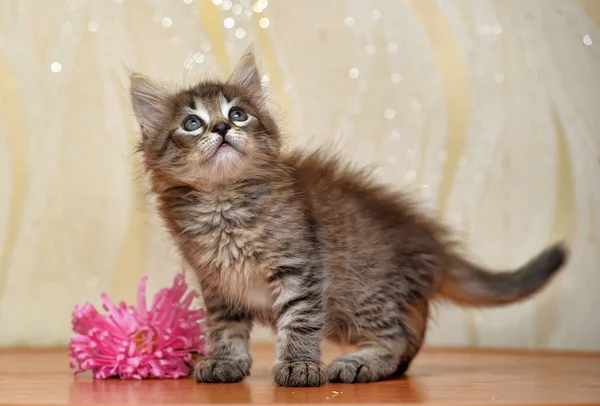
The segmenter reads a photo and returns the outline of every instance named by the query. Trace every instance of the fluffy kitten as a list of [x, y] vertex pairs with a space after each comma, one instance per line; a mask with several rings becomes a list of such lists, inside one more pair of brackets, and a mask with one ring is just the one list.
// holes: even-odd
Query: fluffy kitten
[[[322, 154], [282, 154], [279, 129], [266, 108], [259, 75], [252, 53], [245, 54], [227, 81], [205, 81], [182, 91], [170, 92], [137, 73], [131, 77], [132, 104], [143, 134], [139, 146], [162, 217], [186, 261], [195, 269], [205, 301], [209, 324], [210, 357], [200, 362], [194, 374], [198, 382], [239, 382], [250, 373], [251, 361], [247, 342], [255, 320], [276, 328], [276, 362], [272, 370], [277, 386], [318, 386], [327, 382], [373, 382], [406, 371], [424, 341], [430, 301], [438, 294], [461, 305], [490, 306], [507, 304], [526, 298], [542, 288], [566, 260], [566, 251], [561, 244], [549, 248], [515, 271], [498, 273], [489, 271], [460, 257], [441, 226], [421, 214], [403, 195], [374, 184], [365, 174], [342, 167], [337, 161]], [[358, 351], [340, 357], [327, 367], [320, 362], [320, 345], [323, 338], [357, 345]]]

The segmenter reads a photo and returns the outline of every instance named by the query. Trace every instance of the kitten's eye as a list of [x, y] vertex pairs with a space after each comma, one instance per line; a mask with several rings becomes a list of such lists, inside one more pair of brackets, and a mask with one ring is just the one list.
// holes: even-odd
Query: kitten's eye
[[240, 108], [234, 108], [230, 110], [229, 115], [229, 119], [236, 122], [244, 122], [248, 119], [248, 115]]
[[203, 121], [197, 116], [193, 115], [186, 118], [183, 124], [183, 129], [186, 131], [190, 132], [195, 131], [202, 127], [203, 125]]

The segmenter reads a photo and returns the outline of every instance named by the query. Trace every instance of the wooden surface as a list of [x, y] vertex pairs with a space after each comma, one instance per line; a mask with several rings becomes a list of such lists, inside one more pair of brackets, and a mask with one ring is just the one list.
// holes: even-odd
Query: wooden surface
[[[276, 388], [270, 381], [269, 371], [273, 358], [271, 346], [263, 345], [252, 348], [255, 361], [251, 377], [241, 384], [213, 385], [197, 384], [188, 379], [172, 381], [121, 381], [117, 380], [95, 381], [87, 376], [74, 379], [69, 368], [65, 350], [0, 350], [0, 404], [160, 404], [164, 405], [187, 404], [329, 404], [476, 405], [550, 405], [600, 404], [600, 354], [461, 350], [426, 349], [418, 358], [407, 377], [373, 384], [331, 385], [320, 388]], [[341, 350], [326, 348], [325, 359], [330, 360], [339, 354]]]

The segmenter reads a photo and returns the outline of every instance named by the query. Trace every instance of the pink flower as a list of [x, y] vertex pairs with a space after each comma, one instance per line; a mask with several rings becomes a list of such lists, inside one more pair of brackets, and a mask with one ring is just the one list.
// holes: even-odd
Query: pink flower
[[89, 303], [74, 308], [72, 324], [75, 334], [71, 339], [69, 347], [72, 368], [76, 368], [75, 374], [91, 370], [95, 379], [103, 379], [117, 376], [122, 379], [165, 378], [178, 378], [189, 375], [194, 355], [204, 355], [204, 324], [205, 314], [203, 310], [193, 310], [189, 308], [196, 295], [195, 291], [186, 294], [187, 288], [183, 274], [177, 274], [172, 287], [162, 289], [155, 295], [151, 308], [147, 309], [145, 296], [147, 277], [141, 278], [138, 290], [137, 309], [122, 302], [116, 308], [106, 294], [102, 294], [103, 307], [110, 314], [106, 315], [101, 314]]

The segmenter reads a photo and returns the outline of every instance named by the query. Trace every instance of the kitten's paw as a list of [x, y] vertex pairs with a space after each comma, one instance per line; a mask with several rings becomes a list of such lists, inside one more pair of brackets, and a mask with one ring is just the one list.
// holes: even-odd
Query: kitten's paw
[[328, 368], [328, 373], [329, 381], [333, 383], [360, 383], [375, 382], [381, 380], [384, 376], [378, 370], [362, 360], [348, 359], [341, 358], [334, 361]]
[[278, 386], [293, 387], [315, 387], [324, 385], [327, 381], [326, 367], [320, 362], [302, 361], [297, 362], [283, 363], [276, 363], [273, 368], [273, 374], [275, 382]]
[[234, 383], [242, 381], [249, 373], [250, 366], [249, 362], [241, 360], [206, 359], [199, 362], [195, 369], [194, 377], [197, 383]]

